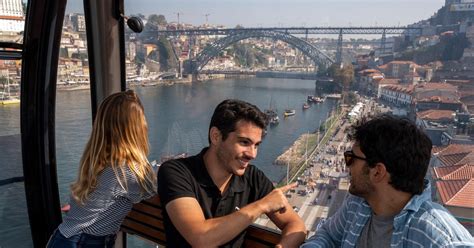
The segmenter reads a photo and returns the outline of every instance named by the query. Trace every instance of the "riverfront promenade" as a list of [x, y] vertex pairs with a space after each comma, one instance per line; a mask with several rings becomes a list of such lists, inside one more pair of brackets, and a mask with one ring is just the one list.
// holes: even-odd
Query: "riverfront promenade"
[[[343, 151], [351, 149], [352, 142], [348, 141], [346, 130], [351, 126], [350, 120], [346, 118], [348, 109], [343, 109], [331, 127], [334, 128], [327, 139], [321, 139], [319, 144], [309, 157], [307, 165], [301, 173], [296, 173], [296, 180], [299, 184], [297, 188], [286, 194], [290, 204], [304, 221], [310, 235], [313, 235], [319, 226], [322, 223], [336, 212], [342, 204], [349, 188], [350, 182], [350, 178], [346, 169], [343, 156]], [[375, 112], [375, 103], [371, 101], [366, 101], [361, 111], [360, 116], [366, 116]], [[278, 229], [266, 216], [262, 216], [254, 223], [274, 229]], [[299, 149], [294, 147], [292, 149]]]
[[[319, 152], [315, 152], [308, 160], [308, 166], [301, 175], [296, 179], [299, 183], [298, 187], [287, 194], [288, 199], [290, 203], [305, 222], [305, 225], [312, 235], [320, 222], [328, 217], [330, 212], [334, 212], [341, 204], [348, 188], [347, 174], [344, 169], [342, 153], [349, 145], [344, 131], [348, 126], [347, 121], [340, 120], [335, 124], [342, 126], [328, 141], [324, 146], [319, 148]], [[278, 228], [265, 216], [263, 216], [256, 221], [257, 224], [276, 229]]]

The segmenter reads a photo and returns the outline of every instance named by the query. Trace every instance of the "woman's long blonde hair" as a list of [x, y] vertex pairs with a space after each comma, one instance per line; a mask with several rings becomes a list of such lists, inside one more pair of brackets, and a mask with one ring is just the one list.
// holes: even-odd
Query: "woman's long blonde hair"
[[133, 91], [129, 91], [116, 93], [109, 96], [102, 102], [99, 108], [93, 125], [92, 132], [81, 159], [77, 181], [71, 185], [72, 196], [79, 203], [83, 204], [90, 194], [97, 186], [97, 179], [100, 173], [108, 166], [112, 167], [119, 183], [127, 191], [126, 166], [134, 174], [142, 190], [150, 193], [155, 191], [156, 178], [150, 165], [147, 158], [149, 150], [147, 123], [145, 119], [143, 107], [138, 97]]

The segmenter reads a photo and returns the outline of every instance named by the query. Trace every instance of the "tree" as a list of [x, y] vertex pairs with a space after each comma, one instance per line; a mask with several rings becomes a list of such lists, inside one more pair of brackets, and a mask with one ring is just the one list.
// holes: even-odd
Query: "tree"
[[328, 68], [323, 64], [319, 65], [318, 66], [317, 75], [320, 76], [327, 76], [328, 70]]
[[340, 65], [335, 63], [335, 64], [331, 65], [329, 69], [328, 70], [329, 75], [333, 78], [335, 82], [341, 84], [342, 88], [342, 93], [343, 101], [345, 104], [345, 94], [346, 96], [351, 84], [355, 77], [355, 73], [352, 64], [350, 64], [343, 66]]
[[5, 88], [5, 84], [9, 81], [8, 80], [5, 76], [0, 76], [0, 83], [2, 84], [3, 88]]
[[172, 68], [177, 66], [177, 63], [175, 59], [173, 49], [170, 42], [164, 36], [160, 36], [159, 38], [158, 45], [159, 57], [159, 61], [162, 67], [162, 71], [166, 71], [171, 69]]
[[136, 16], [141, 19], [143, 20], [147, 18], [146, 17], [144, 14], [138, 13]]
[[250, 46], [251, 45], [245, 44], [241, 44], [237, 43], [233, 45], [233, 48], [235, 52], [234, 54], [235, 58], [238, 63], [239, 64], [245, 67], [251, 67], [255, 66], [255, 62], [257, 61], [257, 57], [255, 49]]
[[148, 31], [158, 31], [160, 26], [165, 26], [168, 24], [164, 15], [160, 15], [152, 14], [150, 15], [149, 16], [147, 22], [145, 26], [145, 30]]

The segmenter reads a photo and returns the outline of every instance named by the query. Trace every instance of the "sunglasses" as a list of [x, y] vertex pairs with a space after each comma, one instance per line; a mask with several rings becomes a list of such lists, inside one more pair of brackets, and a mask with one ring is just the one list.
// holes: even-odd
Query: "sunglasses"
[[354, 154], [352, 150], [350, 151], [345, 151], [343, 155], [344, 155], [344, 159], [347, 167], [350, 167], [356, 158], [362, 160], [367, 161], [367, 158], [360, 157]]

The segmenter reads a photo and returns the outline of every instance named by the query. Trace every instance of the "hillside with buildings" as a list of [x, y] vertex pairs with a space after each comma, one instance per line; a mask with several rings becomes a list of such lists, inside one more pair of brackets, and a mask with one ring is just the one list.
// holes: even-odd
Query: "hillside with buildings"
[[356, 78], [352, 87], [361, 93], [376, 98], [378, 102], [391, 108], [393, 114], [405, 116], [415, 121], [418, 126], [426, 132], [434, 145], [428, 178], [432, 181], [433, 195], [436, 200], [451, 211], [462, 224], [473, 233], [474, 220], [473, 216], [474, 188], [474, 78], [474, 0], [446, 0], [445, 5], [429, 20], [421, 21], [412, 25], [422, 28], [422, 35], [406, 39], [402, 39], [405, 47], [400, 46], [394, 56], [377, 56], [373, 53], [357, 56], [353, 63], [356, 69]]

